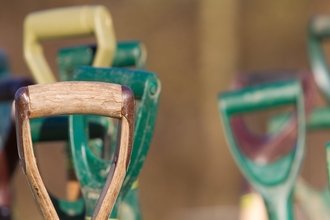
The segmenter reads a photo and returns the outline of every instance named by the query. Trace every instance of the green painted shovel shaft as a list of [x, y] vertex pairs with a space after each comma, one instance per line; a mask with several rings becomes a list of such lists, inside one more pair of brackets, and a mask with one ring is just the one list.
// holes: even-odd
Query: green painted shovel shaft
[[322, 43], [324, 39], [330, 37], [330, 16], [318, 16], [311, 19], [309, 23], [308, 30], [308, 49], [311, 66], [313, 74], [314, 74], [315, 80], [319, 88], [326, 97], [329, 102], [330, 100], [330, 74], [329, 70], [322, 47]]
[[10, 76], [9, 63], [8, 59], [5, 52], [1, 50], [0, 51], [0, 78], [5, 78]]
[[[58, 57], [58, 63], [59, 67], [60, 77], [64, 79], [70, 77], [75, 67], [81, 65], [91, 65], [95, 53], [96, 47], [94, 46], [78, 46], [80, 47], [67, 48], [60, 51]], [[120, 42], [117, 44], [117, 48], [114, 60], [111, 66], [118, 67], [126, 67], [133, 66], [137, 69], [144, 69], [146, 65], [146, 51], [144, 46], [142, 42], [136, 41], [129, 42]], [[139, 203], [138, 194], [134, 192], [137, 190], [131, 190], [127, 193], [127, 197], [124, 198], [123, 202], [126, 206], [131, 205], [130, 210], [135, 210], [135, 216], [130, 218], [130, 219], [141, 220], [142, 218], [141, 211], [136, 211], [140, 207]], [[102, 150], [97, 147], [93, 147], [94, 152], [99, 155]], [[144, 159], [141, 159], [141, 167], [142, 167]], [[108, 155], [105, 151], [102, 155]], [[140, 168], [137, 169], [137, 175], [139, 172]], [[112, 138], [112, 143], [116, 139]], [[116, 203], [116, 208], [120, 204]], [[141, 150], [142, 153], [146, 150]], [[122, 212], [124, 216], [128, 216], [126, 215]], [[143, 153], [142, 156], [147, 153]]]
[[268, 200], [267, 198], [263, 197], [264, 199], [267, 210], [267, 213], [270, 220], [290, 220], [294, 219], [293, 212], [293, 205], [292, 192], [289, 197], [290, 198], [286, 198], [286, 197]]
[[[325, 107], [323, 108], [318, 108], [314, 110], [313, 111], [309, 117], [307, 121], [307, 130], [310, 131], [319, 130], [330, 129], [330, 108]], [[290, 114], [280, 114], [271, 118], [270, 122], [268, 125], [268, 130], [272, 133], [278, 133], [279, 130], [291, 119]]]
[[326, 145], [326, 154], [327, 164], [328, 180], [328, 186], [330, 191], [330, 143], [329, 141]]
[[[311, 65], [315, 79], [320, 89], [326, 97], [328, 102], [330, 102], [330, 73], [326, 58], [324, 52], [322, 48], [322, 42], [330, 37], [330, 16], [317, 16], [310, 19], [308, 29], [308, 44], [309, 56]], [[320, 128], [329, 128], [330, 113], [326, 108], [319, 113], [319, 117], [317, 121], [321, 124]], [[327, 143], [326, 148], [326, 153], [328, 176], [328, 178], [329, 190], [330, 188], [330, 143]]]
[[[11, 116], [11, 102], [2, 102], [0, 105], [0, 116], [1, 120], [0, 129], [0, 153], [4, 146], [6, 139], [7, 136], [10, 129], [11, 123], [11, 119], [10, 114]], [[4, 51], [0, 50], [0, 79], [3, 80], [8, 79], [10, 76], [9, 61]]]
[[[136, 181], [145, 159], [152, 139], [157, 114], [160, 91], [161, 89], [160, 82], [156, 74], [144, 71], [126, 69], [108, 68], [78, 67], [74, 72], [72, 80], [79, 81], [94, 81], [109, 82], [129, 86], [133, 91], [135, 99], [139, 103], [136, 112], [134, 138], [130, 164], [120, 193], [117, 202], [116, 207], [111, 215], [112, 218], [116, 218], [119, 206], [127, 194], [131, 191], [133, 183]], [[110, 168], [110, 162], [104, 163], [91, 154], [87, 144], [88, 138], [83, 135], [85, 128], [84, 117], [78, 116], [70, 116], [70, 135], [73, 160], [78, 179], [80, 181], [85, 199], [87, 210], [89, 206], [93, 207], [93, 201], [87, 197], [91, 190], [96, 194], [102, 188], [105, 178], [101, 172], [92, 172], [93, 176], [87, 175], [86, 169], [105, 170]], [[87, 159], [79, 158], [83, 150]]]
[[[256, 191], [261, 194], [265, 202], [270, 220], [290, 220], [294, 219], [292, 209], [292, 193], [295, 181], [299, 172], [304, 153], [305, 131], [305, 122], [304, 105], [302, 89], [299, 81], [293, 80], [289, 81], [255, 86], [235, 91], [224, 93], [219, 96], [219, 108], [222, 118], [223, 125], [226, 133], [228, 144], [236, 162], [244, 175]], [[242, 114], [248, 112], [271, 108], [288, 104], [295, 105], [298, 119], [298, 138], [295, 146], [292, 146], [291, 152], [286, 155], [279, 155], [280, 159], [271, 163], [258, 163], [247, 158], [241, 151], [234, 138], [233, 132], [231, 128], [230, 118], [237, 114]]]

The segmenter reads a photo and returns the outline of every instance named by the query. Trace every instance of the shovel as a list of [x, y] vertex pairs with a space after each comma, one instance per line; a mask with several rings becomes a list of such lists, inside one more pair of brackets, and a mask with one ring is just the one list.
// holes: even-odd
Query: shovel
[[[40, 211], [44, 219], [59, 219], [41, 178], [36, 162], [33, 150], [31, 137], [29, 120], [35, 118], [54, 116], [59, 115], [82, 114], [89, 114], [100, 115], [119, 119], [119, 124], [118, 140], [116, 149], [111, 166], [108, 172], [107, 178], [102, 190], [93, 209], [92, 216], [87, 214], [86, 219], [96, 219], [98, 220], [107, 219], [110, 214], [120, 190], [129, 164], [132, 144], [134, 116], [134, 97], [132, 92], [129, 87], [106, 83], [94, 82], [61, 82], [52, 84], [38, 85], [23, 87], [18, 90], [15, 96], [17, 142], [20, 161], [23, 171], [26, 176]], [[93, 193], [87, 196], [96, 197]]]
[[[228, 143], [233, 156], [240, 169], [253, 188], [262, 196], [267, 208], [268, 218], [271, 220], [290, 220], [294, 219], [292, 207], [292, 198], [294, 185], [299, 172], [304, 153], [305, 137], [305, 119], [303, 93], [300, 82], [295, 80], [276, 82], [276, 83], [260, 85], [221, 94], [218, 99], [219, 108]], [[242, 150], [240, 145], [235, 139], [234, 131], [232, 127], [231, 121], [235, 115], [240, 115], [244, 113], [254, 111], [286, 105], [295, 105], [295, 115], [298, 128], [296, 141], [292, 144], [291, 149], [287, 148], [285, 152], [279, 152], [273, 157], [276, 159], [270, 162], [264, 161], [257, 161], [247, 156]], [[266, 144], [271, 140], [265, 139]], [[256, 143], [256, 148], [260, 147]]]
[[[67, 47], [59, 50], [57, 57], [57, 64], [59, 72], [59, 76], [61, 81], [66, 81], [72, 79], [72, 74], [76, 67], [81, 66], [92, 66], [94, 58], [96, 54], [97, 49], [97, 45], [79, 45], [81, 46]], [[143, 70], [146, 66], [146, 62], [147, 54], [146, 49], [143, 43], [139, 41], [127, 41], [123, 42], [118, 42], [116, 47], [116, 51], [111, 66], [114, 67], [130, 67]], [[103, 67], [109, 67], [108, 65]]]
[[[129, 197], [128, 193], [135, 193], [137, 185], [136, 181], [147, 155], [150, 145], [154, 130], [156, 119], [161, 88], [160, 81], [157, 75], [153, 73], [142, 71], [125, 69], [109, 68], [77, 67], [73, 75], [73, 80], [80, 81], [98, 81], [109, 82], [129, 86], [133, 91], [136, 102], [138, 102], [135, 113], [136, 117], [132, 156], [131, 157], [131, 163], [127, 172], [124, 183], [119, 196], [116, 206], [120, 207], [122, 205], [126, 207], [133, 214], [139, 211], [138, 206], [128, 199], [124, 200], [125, 196]], [[88, 190], [92, 190], [90, 184], [91, 180], [88, 179], [91, 175], [85, 172], [81, 167], [92, 167], [93, 164], [97, 164], [98, 157], [92, 154], [88, 145], [88, 137], [77, 131], [89, 130], [86, 122], [87, 118], [82, 116], [70, 116], [70, 133], [71, 147], [73, 158], [73, 163], [84, 195], [88, 194]], [[102, 172], [94, 173], [94, 178], [101, 184], [105, 178]], [[85, 196], [84, 198], [87, 208], [89, 203], [93, 203], [93, 199]], [[111, 218], [118, 218], [117, 208], [111, 214]], [[109, 169], [110, 163], [108, 162], [102, 165], [103, 169]], [[87, 159], [82, 158], [80, 153], [76, 153], [83, 151], [85, 155], [89, 155]], [[126, 219], [122, 217], [119, 214], [119, 218]], [[125, 203], [121, 204], [122, 200]]]
[[[111, 17], [107, 9], [102, 6], [97, 5], [95, 6], [79, 6], [54, 9], [31, 13], [26, 18], [24, 24], [24, 55], [26, 62], [32, 73], [37, 83], [48, 83], [56, 81], [55, 76], [52, 72], [44, 56], [41, 43], [46, 40], [57, 39], [64, 39], [69, 38], [95, 35], [98, 47], [93, 60], [93, 66], [109, 66], [114, 56], [115, 48], [115, 36]], [[69, 200], [76, 200], [79, 196], [80, 192], [78, 184], [74, 176], [74, 171], [70, 170], [71, 158], [68, 154], [68, 171], [69, 181], [67, 185], [67, 195]], [[62, 126], [57, 126], [58, 129], [68, 126], [67, 118], [61, 118]], [[45, 119], [31, 120], [32, 128], [39, 127], [32, 125], [35, 123], [40, 124]], [[56, 133], [62, 132], [58, 131]]]
[[[9, 110], [7, 117], [2, 117], [1, 120], [4, 121], [9, 120], [10, 126], [6, 132], [7, 133], [2, 133], [2, 141], [0, 147], [4, 149], [0, 149], [0, 220], [11, 220], [11, 180], [13, 176], [16, 166], [18, 160], [17, 156], [16, 137], [15, 127], [13, 123], [11, 115]], [[30, 80], [23, 78], [8, 78], [0, 81], [0, 101], [2, 105], [1, 107], [5, 107], [3, 103], [10, 105], [14, 98], [16, 90], [23, 86], [34, 84]]]
[[[71, 78], [75, 68], [79, 66], [91, 66], [97, 46], [93, 45], [82, 45], [73, 47], [65, 48], [59, 51], [57, 60], [60, 78], [63, 80], [67, 80]], [[144, 69], [146, 65], [146, 50], [144, 44], [138, 41], [133, 41], [129, 42], [118, 42], [114, 60], [112, 64], [113, 67], [134, 67], [137, 69]], [[123, 199], [123, 203], [120, 205], [119, 214], [119, 219], [132, 219], [137, 220], [142, 219], [137, 189], [138, 181], [137, 179], [132, 185], [131, 189]], [[109, 132], [109, 136], [105, 135], [106, 139], [111, 140], [107, 143], [93, 142], [89, 141], [89, 146], [95, 155], [101, 158], [108, 159], [111, 155], [111, 149], [108, 149], [115, 140], [116, 135]], [[113, 123], [106, 123], [109, 121], [101, 117], [89, 117], [88, 121], [91, 123], [93, 122], [103, 124], [107, 127], [109, 131], [115, 130]], [[127, 83], [134, 84], [130, 76]], [[145, 102], [143, 98], [141, 106], [145, 106]], [[140, 100], [136, 100], [136, 104], [140, 105]], [[126, 78], [126, 74], [124, 73], [120, 76]], [[140, 77], [136, 77], [135, 80], [140, 81]], [[150, 111], [154, 111], [154, 108], [150, 106]], [[149, 144], [146, 144], [146, 152]], [[145, 152], [142, 156], [148, 154]], [[141, 72], [137, 72], [138, 75]]]

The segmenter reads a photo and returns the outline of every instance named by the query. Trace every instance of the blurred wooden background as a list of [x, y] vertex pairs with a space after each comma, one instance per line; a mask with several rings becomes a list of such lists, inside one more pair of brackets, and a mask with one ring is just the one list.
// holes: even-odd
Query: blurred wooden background
[[[23, 59], [22, 52], [22, 29], [25, 16], [30, 12], [57, 7], [87, 4], [101, 4], [106, 6], [112, 15], [118, 40], [139, 39], [146, 44], [148, 52], [148, 70], [156, 72], [160, 76], [162, 83], [162, 92], [157, 124], [155, 133], [148, 157], [140, 178], [140, 195], [145, 220], [188, 219], [188, 212], [194, 213], [202, 207], [204, 214], [194, 215], [206, 219], [220, 219], [220, 215], [226, 220], [234, 218], [241, 187], [241, 176], [233, 161], [226, 145], [217, 108], [216, 94], [227, 89], [236, 72], [274, 68], [282, 68], [305, 69], [309, 68], [306, 50], [306, 29], [308, 20], [312, 15], [321, 13], [330, 15], [330, 2], [325, 0], [316, 1], [294, 0], [265, 1], [259, 0], [224, 0], [220, 1], [212, 0], [135, 0], [108, 1], [74, 0], [68, 1], [32, 0], [28, 2], [21, 0], [14, 1], [1, 1], [0, 14], [0, 48], [6, 50], [11, 61], [12, 72], [16, 75], [31, 76]], [[303, 172], [306, 178], [318, 187], [326, 184], [324, 146], [327, 134], [321, 139], [309, 134], [307, 157]], [[52, 191], [61, 194], [60, 187], [64, 180], [61, 172], [64, 168], [61, 162], [62, 149], [47, 144], [37, 149], [46, 183]], [[15, 181], [17, 212], [19, 219], [41, 219], [21, 170], [17, 169]], [[55, 70], [55, 55], [58, 47], [78, 43], [90, 42], [94, 40], [89, 38], [77, 41], [53, 42], [45, 43], [45, 52]]]

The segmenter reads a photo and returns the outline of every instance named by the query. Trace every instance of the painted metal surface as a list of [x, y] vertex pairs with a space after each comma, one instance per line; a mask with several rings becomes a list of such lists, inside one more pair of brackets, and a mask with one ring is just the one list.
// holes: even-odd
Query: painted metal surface
[[[3, 100], [0, 104], [0, 116], [1, 120], [0, 127], [0, 153], [2, 149], [6, 140], [6, 138], [10, 129], [12, 121], [10, 116], [11, 112], [11, 105], [12, 105], [11, 101], [7, 100]], [[9, 62], [5, 52], [0, 50], [0, 80], [8, 79], [10, 76]]]
[[[283, 154], [287, 152], [292, 148], [292, 144], [295, 142], [297, 135], [297, 118], [293, 115], [288, 114], [286, 120], [286, 122], [281, 129], [276, 132], [270, 132], [265, 135], [256, 134], [256, 133], [249, 130], [243, 116], [235, 116], [231, 121], [234, 132], [236, 143], [237, 141], [242, 151], [252, 159], [269, 163], [277, 159], [278, 154]], [[312, 74], [305, 71], [285, 70], [266, 70], [238, 75], [234, 84], [234, 89], [240, 89], [248, 86], [261, 85], [261, 84], [277, 82], [292, 79], [297, 79], [301, 81], [304, 93], [305, 114], [309, 115], [314, 105], [313, 104], [316, 88]]]
[[[60, 71], [68, 67], [68, 72], [72, 72], [75, 67], [79, 65], [108, 66], [111, 64], [113, 55], [116, 48], [113, 46], [115, 38], [113, 32], [111, 18], [105, 8], [101, 6], [85, 6], [83, 7], [77, 7], [65, 8], [33, 13], [27, 16], [24, 27], [24, 52], [26, 60], [35, 77], [37, 78], [39, 83], [54, 81], [54, 77], [43, 55], [40, 42], [44, 40], [71, 37], [75, 35], [85, 35], [96, 34], [97, 46], [87, 47], [89, 54], [85, 54], [84, 47], [83, 45], [78, 52], [74, 49], [69, 49], [65, 52], [59, 55], [60, 80], [68, 80], [70, 76]], [[146, 52], [143, 43], [136, 42], [127, 42], [119, 43], [117, 47], [118, 50], [113, 61], [114, 65], [119, 67], [128, 66], [135, 66], [138, 68], [145, 68]], [[37, 128], [51, 128], [46, 124], [41, 124], [41, 122], [49, 123], [53, 120], [36, 119], [31, 121], [31, 126], [35, 128], [32, 132], [32, 136], [35, 140], [48, 139], [54, 139], [58, 140], [64, 138], [66, 129], [61, 130], [55, 135], [58, 137], [50, 137], [51, 133], [47, 133]], [[91, 30], [84, 29], [76, 18], [79, 17], [92, 25], [90, 25]], [[103, 152], [97, 152], [100, 148], [100, 144], [95, 141], [90, 141], [93, 146], [97, 154], [107, 155]], [[68, 122], [62, 118], [53, 126], [59, 126], [60, 130]], [[96, 117], [90, 117], [96, 123], [103, 124], [106, 120]], [[54, 19], [54, 17], [69, 17], [71, 18], [69, 24], [61, 19]], [[132, 204], [138, 204], [137, 193], [133, 193], [135, 200]], [[47, 24], [48, 28], [41, 28]], [[140, 215], [135, 219], [142, 219]], [[109, 21], [109, 22], [102, 23], [102, 21]], [[42, 138], [38, 137], [42, 133]], [[49, 28], [50, 27], [59, 27], [57, 28]], [[74, 54], [70, 53], [74, 50]], [[70, 154], [68, 158], [70, 161]]]
[[[292, 207], [292, 198], [294, 185], [299, 172], [304, 153], [305, 141], [305, 121], [304, 102], [302, 94], [302, 89], [298, 80], [287, 81], [268, 84], [251, 87], [235, 91], [223, 93], [218, 98], [218, 104], [229, 147], [239, 167], [246, 178], [255, 190], [262, 195], [267, 208], [268, 216], [270, 220], [286, 220], [294, 219]], [[243, 153], [235, 138], [234, 131], [232, 128], [231, 120], [236, 115], [243, 114], [248, 112], [277, 107], [285, 105], [292, 105], [296, 107], [296, 114], [298, 125], [298, 132], [296, 141], [292, 144], [291, 149], [288, 153], [279, 152], [275, 161], [270, 162], [253, 160]]]
[[[78, 46], [80, 47], [67, 48], [60, 51], [58, 55], [58, 61], [60, 76], [63, 80], [69, 79], [75, 67], [79, 65], [91, 65], [95, 51], [95, 46]], [[64, 140], [68, 137], [67, 132], [67, 118], [63, 116], [59, 118], [37, 119], [31, 120], [32, 140], [37, 141]], [[145, 66], [146, 57], [144, 45], [137, 41], [132, 42], [124, 42], [118, 43], [115, 58], [113, 65], [120, 67], [124, 66], [141, 67]], [[90, 136], [91, 140], [96, 139], [99, 141], [89, 141], [89, 144], [93, 146], [93, 153], [102, 158], [102, 152], [103, 142], [98, 140], [103, 140], [106, 136], [105, 131], [114, 131], [115, 124], [103, 117], [88, 116]], [[52, 199], [57, 210], [61, 214], [62, 218], [71, 219], [76, 219], [77, 216], [83, 216], [84, 209], [82, 209], [84, 203], [82, 199], [74, 201], [59, 200], [52, 195]], [[137, 181], [130, 185], [134, 186], [128, 193], [124, 200], [122, 206], [124, 208], [119, 210], [121, 216], [131, 216], [131, 219], [142, 219], [139, 202], [137, 188]], [[144, 150], [144, 155], [146, 155], [150, 144], [148, 142]], [[138, 77], [133, 79], [138, 83], [146, 79], [140, 79]], [[144, 159], [141, 161], [139, 169], [142, 167]], [[155, 110], [157, 114], [157, 108], [151, 108], [150, 111]], [[112, 143], [115, 143], [116, 138], [112, 138]], [[112, 137], [116, 135], [113, 132]], [[68, 210], [70, 210], [70, 215], [68, 214]], [[74, 207], [72, 208], [64, 208], [66, 207]], [[148, 105], [153, 105], [149, 103]]]
[[[298, 178], [294, 190], [294, 196], [297, 203], [302, 207], [303, 211], [307, 218], [311, 220], [316, 219], [330, 219], [330, 211], [328, 207], [330, 206], [330, 198], [328, 186], [322, 189], [316, 189], [301, 178]], [[313, 111], [309, 116], [307, 122], [307, 132], [313, 132], [330, 129], [330, 108], [326, 107], [314, 109]], [[270, 121], [268, 130], [275, 133], [283, 128], [288, 121], [289, 115], [285, 114], [282, 114], [274, 116]], [[312, 147], [318, 147], [317, 145]]]
[[[288, 79], [300, 79], [302, 82], [305, 100], [305, 112], [308, 118], [307, 129], [309, 131], [324, 129], [329, 129], [330, 124], [328, 119], [330, 112], [329, 108], [316, 109], [310, 114], [313, 108], [316, 87], [311, 73], [304, 71], [280, 70], [264, 70], [259, 72], [245, 73], [237, 76], [234, 86], [237, 89], [246, 86], [256, 85], [268, 82], [273, 82]], [[330, 216], [330, 212], [327, 208], [330, 204], [330, 197], [327, 189], [321, 189], [319, 190], [314, 188], [301, 178], [298, 178], [294, 190], [294, 196], [295, 202], [301, 206], [304, 214], [307, 218], [312, 220], [317, 219], [328, 219]], [[269, 123], [267, 123], [268, 127], [267, 129], [268, 133], [266, 138], [271, 139], [274, 141], [279, 138], [284, 140], [283, 136], [287, 136], [291, 139], [295, 140], [295, 137], [288, 135], [288, 132], [287, 128], [290, 127], [290, 123], [294, 123], [292, 114], [280, 114], [272, 117]], [[243, 220], [249, 219], [253, 215], [260, 214], [262, 212], [256, 208], [263, 209], [262, 205], [259, 206], [242, 207], [243, 212], [241, 218]], [[242, 197], [243, 201], [245, 198], [256, 199], [253, 204], [260, 202], [254, 192], [249, 188], [249, 192]], [[242, 135], [242, 132], [247, 132], [243, 129], [232, 128], [241, 134], [235, 138], [237, 142], [242, 136], [247, 136], [247, 134]], [[246, 128], [245, 122], [241, 117], [240, 124], [234, 124], [231, 126], [239, 126]], [[250, 195], [252, 197], [245, 197]], [[275, 144], [273, 147], [277, 147]], [[283, 144], [283, 142], [278, 144]]]
[[[153, 135], [157, 112], [161, 88], [160, 81], [156, 74], [143, 71], [126, 69], [106, 68], [78, 67], [74, 72], [72, 80], [85, 81], [98, 81], [109, 82], [129, 86], [133, 91], [137, 103], [136, 112], [135, 128], [133, 146], [130, 165], [117, 201], [116, 208], [111, 214], [110, 218], [118, 218], [119, 208], [124, 198], [130, 193], [136, 193], [134, 186], [146, 157]], [[83, 194], [87, 195], [89, 190], [91, 193], [98, 190], [99, 186], [90, 186], [89, 183], [97, 181], [101, 186], [104, 181], [104, 175], [110, 166], [110, 162], [103, 163], [99, 163], [96, 155], [92, 154], [88, 145], [89, 138], [78, 131], [83, 131], [87, 129], [87, 123], [88, 117], [78, 116], [70, 116], [70, 135], [72, 152], [75, 169], [83, 191], [87, 191]], [[130, 200], [122, 204], [132, 213], [136, 212], [139, 203], [133, 204], [130, 201], [136, 202], [136, 200]], [[80, 163], [86, 163], [86, 167], [91, 167], [95, 172], [91, 175], [80, 169]], [[74, 152], [80, 151], [83, 147], [88, 154], [87, 160], [83, 160], [80, 155]], [[88, 203], [93, 204], [93, 197], [85, 198], [86, 205], [88, 213]], [[93, 181], [88, 178], [93, 177]]]
[[[57, 62], [59, 74], [61, 80], [65, 81], [70, 79], [74, 70], [78, 66], [91, 66], [96, 53], [97, 49], [96, 45], [82, 45], [80, 46], [70, 47], [59, 50], [57, 57]], [[146, 65], [146, 58], [147, 56], [145, 47], [143, 43], [139, 41], [127, 41], [123, 42], [118, 42], [115, 55], [111, 65], [113, 67], [132, 67], [136, 69], [145, 69]]]
[[315, 80], [319, 88], [329, 102], [330, 100], [330, 76], [329, 67], [328, 67], [324, 52], [322, 48], [322, 44], [326, 39], [330, 37], [330, 16], [316, 16], [309, 20], [308, 33], [308, 53], [310, 61], [311, 68], [315, 78]]
[[1, 121], [0, 126], [0, 219], [7, 220], [12, 219], [12, 197], [11, 180], [13, 176], [18, 160], [17, 154], [16, 139], [16, 133], [15, 128], [11, 114], [12, 100], [13, 102], [16, 90], [23, 86], [29, 85], [33, 83], [33, 82], [25, 78], [10, 78], [9, 67], [7, 58], [4, 52], [0, 50], [0, 117]]
[[[59, 72], [61, 80], [69, 80], [74, 70], [77, 66], [84, 65], [88, 66], [92, 64], [93, 58], [97, 49], [95, 45], [83, 45], [69, 48], [65, 48], [59, 51], [57, 60]], [[144, 44], [138, 41], [129, 41], [127, 42], [118, 42], [114, 60], [112, 66], [117, 67], [126, 67], [145, 68], [146, 64], [146, 52]], [[110, 120], [103, 117], [89, 116], [88, 121], [95, 124], [99, 123], [103, 125], [107, 131], [112, 131], [112, 136], [104, 134], [103, 138], [98, 138], [97, 141], [89, 141], [90, 147], [95, 155], [102, 158], [109, 158], [111, 150], [105, 148], [106, 144], [102, 140], [108, 139], [113, 145], [116, 141], [116, 135], [113, 131], [115, 131], [115, 124]], [[137, 187], [132, 188], [124, 199], [119, 212], [121, 216], [126, 216], [125, 219], [130, 216], [132, 220], [138, 220], [142, 219], [137, 189], [138, 182], [137, 181], [132, 185]], [[81, 203], [81, 200], [77, 200], [77, 203]]]

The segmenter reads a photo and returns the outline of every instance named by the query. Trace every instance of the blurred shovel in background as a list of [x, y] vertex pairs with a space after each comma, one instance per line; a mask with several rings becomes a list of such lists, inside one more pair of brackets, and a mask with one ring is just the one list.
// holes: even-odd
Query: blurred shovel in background
[[[299, 173], [304, 153], [305, 137], [305, 116], [303, 90], [299, 80], [291, 80], [249, 87], [239, 90], [224, 93], [219, 96], [219, 108], [229, 147], [235, 160], [245, 177], [256, 191], [262, 196], [267, 208], [267, 212], [269, 220], [289, 220], [294, 219], [292, 198], [294, 185], [297, 177]], [[246, 139], [245, 141], [252, 146], [255, 144], [256, 157], [250, 158], [241, 148], [240, 143], [235, 139], [238, 135], [233, 127], [232, 119], [237, 115], [249, 112], [277, 107], [286, 105], [291, 105], [295, 107], [295, 112], [293, 115], [297, 127], [296, 140], [291, 146], [283, 144], [282, 150], [273, 150], [272, 156], [272, 160], [262, 156], [257, 150], [263, 150], [264, 146], [273, 146], [267, 143], [278, 137], [270, 138], [266, 136], [259, 142], [254, 142], [254, 139]], [[295, 134], [293, 130], [291, 134]]]
[[[299, 178], [295, 185], [294, 194], [294, 199], [301, 209], [298, 210], [308, 219], [315, 220], [329, 219], [330, 213], [327, 207], [330, 205], [330, 198], [328, 194], [328, 190], [324, 189], [318, 190], [307, 184], [303, 179]], [[236, 87], [264, 83], [268, 81], [274, 81], [283, 79], [298, 78], [302, 78], [304, 87], [305, 103], [306, 113], [311, 112], [313, 99], [314, 99], [315, 87], [313, 80], [312, 75], [305, 72], [305, 74], [298, 74], [291, 71], [277, 71], [265, 72], [259, 73], [242, 75], [237, 78]], [[330, 116], [330, 109], [326, 108], [313, 110], [308, 118], [307, 131], [313, 131], [323, 129], [329, 129], [330, 121], [326, 118]], [[259, 213], [263, 206], [260, 202], [259, 196], [252, 192], [245, 194], [242, 198], [242, 212], [241, 219], [252, 219], [248, 216], [252, 215], [255, 216]], [[271, 118], [271, 119], [267, 130], [275, 135], [280, 135], [285, 136], [289, 134], [282, 131], [290, 125], [290, 114], [281, 114]], [[241, 118], [241, 127], [246, 127], [243, 120]], [[249, 136], [246, 134], [241, 136], [235, 137], [238, 139], [243, 136]], [[244, 130], [240, 132], [245, 132]]]

